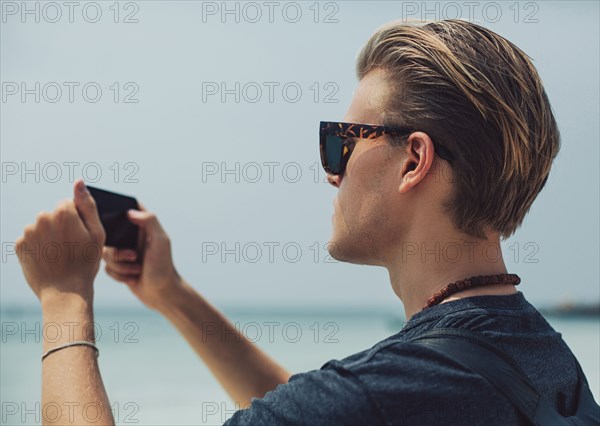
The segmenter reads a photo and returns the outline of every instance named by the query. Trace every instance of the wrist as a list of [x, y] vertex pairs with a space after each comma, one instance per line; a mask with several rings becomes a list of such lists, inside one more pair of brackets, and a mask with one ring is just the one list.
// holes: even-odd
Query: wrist
[[60, 312], [67, 314], [71, 312], [79, 312], [92, 311], [93, 301], [93, 291], [90, 291], [83, 294], [79, 293], [67, 292], [60, 291], [55, 289], [50, 288], [43, 291], [40, 295], [40, 300], [43, 313]]
[[43, 335], [43, 347], [45, 351], [57, 346], [75, 341], [82, 341], [95, 342], [95, 331], [92, 298], [91, 296], [86, 296], [74, 293], [67, 293], [52, 291], [45, 291], [41, 298], [42, 306], [43, 326], [46, 331]]
[[48, 288], [41, 292], [40, 297], [40, 301], [42, 304], [46, 303], [46, 304], [54, 302], [63, 303], [87, 303], [91, 304], [93, 300], [93, 291], [90, 284], [90, 290], [84, 292], [64, 291], [59, 289], [53, 288]]

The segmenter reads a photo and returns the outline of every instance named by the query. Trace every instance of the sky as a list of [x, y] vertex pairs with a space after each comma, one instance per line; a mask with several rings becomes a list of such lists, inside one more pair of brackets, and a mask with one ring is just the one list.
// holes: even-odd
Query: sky
[[[0, 152], [2, 167], [0, 225], [2, 247], [0, 305], [36, 306], [37, 300], [24, 279], [11, 245], [40, 210], [51, 211], [60, 200], [72, 197], [72, 183], [78, 176], [95, 186], [131, 195], [157, 214], [172, 241], [176, 270], [217, 306], [378, 308], [401, 309], [385, 269], [337, 262], [327, 256], [326, 246], [331, 230], [332, 201], [337, 190], [326, 183], [319, 161], [317, 129], [319, 121], [342, 121], [356, 87], [355, 60], [361, 47], [378, 27], [392, 20], [460, 18], [476, 22], [511, 40], [531, 57], [545, 85], [562, 137], [562, 147], [546, 184], [518, 232], [502, 244], [507, 268], [523, 278], [519, 288], [534, 305], [599, 301], [599, 8], [599, 2], [396, 2], [392, 1], [280, 2], [206, 2], [192, 1], [80, 2], [73, 7], [61, 2], [1, 2], [0, 75], [2, 86], [0, 121]], [[108, 277], [101, 268], [95, 283], [95, 306], [140, 306], [126, 287]]]

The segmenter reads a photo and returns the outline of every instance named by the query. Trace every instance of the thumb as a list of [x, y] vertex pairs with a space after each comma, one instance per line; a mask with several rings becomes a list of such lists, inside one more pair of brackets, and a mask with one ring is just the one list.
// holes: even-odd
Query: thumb
[[74, 188], [74, 202], [79, 215], [90, 234], [98, 241], [104, 243], [105, 237], [105, 232], [101, 223], [95, 201], [86, 187], [84, 182], [82, 179], [78, 179], [75, 183]]
[[133, 223], [150, 232], [162, 231], [162, 228], [155, 214], [144, 210], [140, 210], [130, 209], [127, 213], [129, 220]]

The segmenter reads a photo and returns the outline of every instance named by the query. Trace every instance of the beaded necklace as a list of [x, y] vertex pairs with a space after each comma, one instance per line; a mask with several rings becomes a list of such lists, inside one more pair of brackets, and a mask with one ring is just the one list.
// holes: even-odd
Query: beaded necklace
[[431, 307], [440, 303], [451, 295], [465, 289], [485, 286], [500, 285], [518, 285], [521, 280], [519, 276], [515, 274], [499, 274], [495, 275], [486, 275], [476, 276], [451, 283], [442, 289], [433, 294], [428, 300], [423, 309]]

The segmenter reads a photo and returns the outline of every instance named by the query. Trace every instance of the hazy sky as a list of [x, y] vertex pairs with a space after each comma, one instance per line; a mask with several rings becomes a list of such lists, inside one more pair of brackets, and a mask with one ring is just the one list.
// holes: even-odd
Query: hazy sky
[[[223, 305], [300, 306], [322, 305], [399, 307], [384, 269], [329, 262], [325, 248], [331, 230], [332, 200], [337, 190], [326, 184], [319, 162], [317, 128], [319, 120], [342, 120], [356, 86], [355, 61], [359, 49], [377, 27], [393, 19], [468, 18], [492, 29], [521, 47], [533, 60], [543, 80], [560, 127], [563, 145], [548, 182], [519, 231], [503, 245], [508, 269], [523, 278], [519, 289], [536, 305], [564, 300], [591, 301], [599, 300], [599, 2], [456, 2], [450, 3], [338, 1], [324, 2], [226, 3], [194, 1], [81, 2], [72, 9], [63, 3], [26, 2], [29, 13], [23, 12], [23, 2], [2, 2], [1, 30], [1, 239], [2, 243], [1, 304], [36, 304], [36, 299], [23, 278], [11, 245], [40, 210], [52, 210], [62, 198], [72, 197], [72, 180], [80, 176], [97, 186], [133, 195], [156, 213], [172, 239], [176, 266], [180, 273], [214, 303]], [[126, 287], [111, 280], [101, 269], [96, 282], [96, 305], [139, 305]]]

